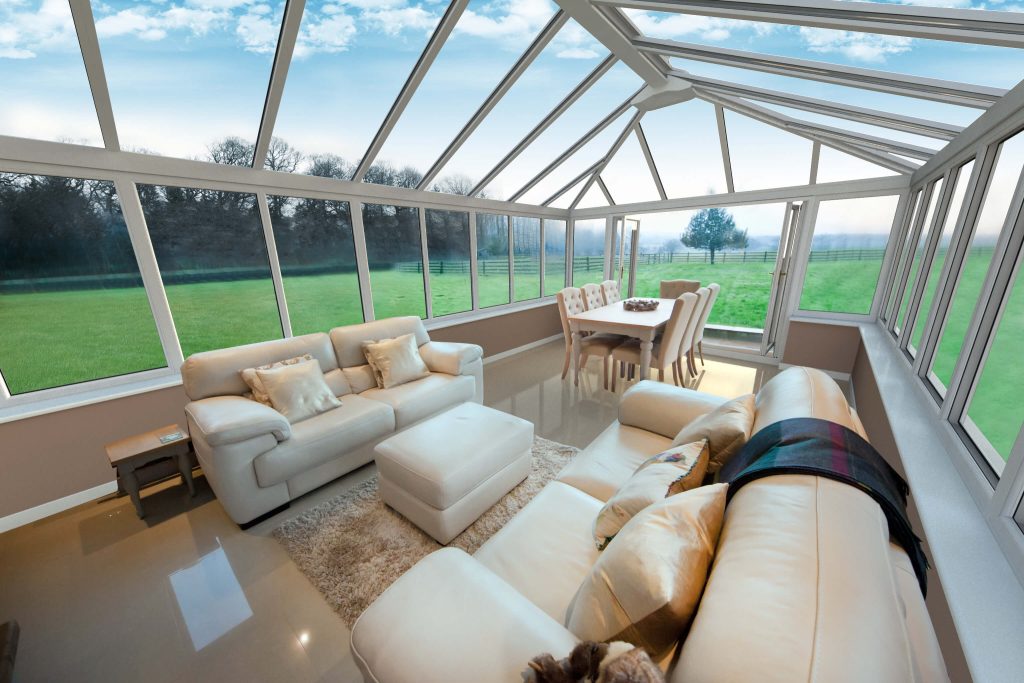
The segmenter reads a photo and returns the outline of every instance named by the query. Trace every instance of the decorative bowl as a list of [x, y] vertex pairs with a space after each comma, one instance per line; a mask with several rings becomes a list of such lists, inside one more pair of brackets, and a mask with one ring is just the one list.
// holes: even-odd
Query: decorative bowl
[[645, 311], [652, 311], [656, 309], [661, 302], [657, 299], [632, 298], [624, 300], [623, 303], [624, 310], [640, 312]]

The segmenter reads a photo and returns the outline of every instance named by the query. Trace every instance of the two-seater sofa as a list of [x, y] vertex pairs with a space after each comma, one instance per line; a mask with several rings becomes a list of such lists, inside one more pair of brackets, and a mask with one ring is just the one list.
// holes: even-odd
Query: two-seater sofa
[[[397, 317], [301, 336], [194, 354], [185, 361], [181, 370], [184, 388], [191, 402], [184, 409], [197, 457], [206, 477], [228, 515], [242, 526], [310, 491], [373, 460], [373, 447], [385, 437], [465, 401], [483, 402], [482, 348], [476, 345], [432, 341], [418, 317]], [[318, 360], [328, 385], [343, 405], [292, 425], [278, 411], [245, 397], [249, 389], [239, 374], [242, 370], [307, 354]], [[415, 334], [421, 356], [431, 375], [390, 389], [376, 388], [362, 351], [363, 341], [391, 338], [410, 333]]]
[[[806, 475], [769, 476], [744, 486], [730, 501], [709, 578], [696, 617], [673, 654], [661, 662], [670, 683], [825, 682], [871, 683], [949, 680], [919, 586], [906, 553], [890, 541], [886, 519], [880, 507], [865, 492], [830, 479]], [[591, 526], [603, 504], [646, 458], [667, 448], [680, 428], [724, 402], [722, 398], [645, 380], [624, 393], [616, 420], [503, 528], [471, 556], [457, 549], [443, 549], [426, 557], [403, 576], [360, 616], [352, 631], [351, 650], [367, 682], [392, 683], [518, 682], [527, 662], [542, 651], [564, 658], [579, 639], [564, 627], [567, 608], [597, 557]], [[837, 422], [864, 435], [863, 426], [834, 381], [819, 371], [793, 367], [779, 374], [757, 393], [754, 431], [784, 418], [809, 416]]]

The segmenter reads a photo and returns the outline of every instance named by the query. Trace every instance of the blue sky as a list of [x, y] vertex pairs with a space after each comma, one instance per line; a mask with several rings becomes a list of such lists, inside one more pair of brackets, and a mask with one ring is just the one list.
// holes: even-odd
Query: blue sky
[[[285, 0], [92, 0], [119, 134], [123, 147], [182, 157], [203, 157], [209, 144], [230, 134], [253, 140], [257, 132]], [[435, 0], [309, 0], [275, 132], [306, 153], [333, 153], [357, 162], [384, 116], [448, 3]], [[1018, 50], [675, 15], [629, 11], [632, 19], [647, 35], [1010, 88], [1024, 75], [1024, 55]], [[426, 169], [556, 10], [549, 0], [473, 0], [381, 155], [382, 159]], [[0, 70], [7, 90], [0, 104], [0, 133], [46, 139], [71, 139], [99, 145], [99, 133], [66, 0], [5, 0], [0, 5]], [[477, 179], [607, 54], [605, 49], [570, 22], [445, 170]], [[687, 102], [645, 119], [656, 160], [667, 168], [687, 153], [708, 160], [706, 178], [688, 169], [665, 168], [666, 184], [691, 194], [699, 187], [721, 191], [722, 176], [705, 105]], [[488, 189], [495, 196], [508, 195], [640, 84], [625, 67], [615, 69]], [[792, 79], [676, 60], [678, 66], [696, 73], [965, 124], [977, 117], [978, 111]], [[737, 116], [728, 121], [737, 139], [763, 140], [733, 156], [745, 160], [736, 185], [777, 185], [775, 163], [779, 149], [796, 149], [801, 166], [785, 176], [802, 177], [805, 141], [760, 134], [763, 125]], [[609, 173], [619, 202], [651, 194], [649, 178], [637, 178], [638, 148], [631, 140]], [[589, 164], [585, 153], [526, 198], [539, 201]], [[930, 0], [916, 4], [1018, 10], [1016, 3]], [[586, 152], [595, 160], [620, 128], [616, 124]], [[846, 158], [861, 173], [872, 170]]]

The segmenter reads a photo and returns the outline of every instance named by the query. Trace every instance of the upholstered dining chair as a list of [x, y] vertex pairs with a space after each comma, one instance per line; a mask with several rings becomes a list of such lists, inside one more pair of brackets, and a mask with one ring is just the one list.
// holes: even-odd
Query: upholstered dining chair
[[604, 303], [606, 305], [614, 304], [622, 300], [621, 290], [618, 282], [614, 280], [606, 280], [600, 285]]
[[[685, 293], [674, 301], [672, 313], [660, 338], [654, 342], [651, 353], [651, 362], [650, 367], [658, 369], [659, 381], [665, 381], [665, 368], [671, 365], [674, 383], [685, 387], [685, 376], [678, 362], [681, 357], [680, 349], [685, 331], [691, 327], [691, 319], [698, 301], [698, 295], [691, 293]], [[615, 347], [611, 353], [613, 366], [611, 391], [615, 391], [617, 375], [614, 365], [616, 363], [640, 367], [641, 355], [640, 340], [631, 339]]]
[[600, 285], [592, 283], [587, 283], [581, 287], [585, 308], [585, 310], [592, 310], [605, 305], [604, 299]]
[[677, 362], [680, 368], [684, 367], [682, 363], [684, 356], [686, 360], [686, 368], [689, 374], [696, 377], [697, 373], [697, 368], [692, 362], [691, 350], [693, 345], [701, 315], [710, 297], [710, 289], [706, 287], [700, 287], [695, 294], [697, 298], [696, 305], [690, 320], [684, 332], [678, 352]]
[[696, 364], [694, 358], [695, 349], [699, 355], [702, 367], [704, 364], [702, 349], [702, 342], [706, 325], [712, 309], [721, 289], [719, 284], [715, 283], [708, 284], [709, 295], [703, 309], [700, 314], [693, 338], [688, 352], [690, 365], [696, 370]]
[[660, 281], [660, 298], [669, 298], [673, 299], [677, 298], [684, 293], [695, 293], [700, 287], [700, 282], [695, 280], [678, 279], [676, 280], [664, 280]]
[[[587, 310], [581, 289], [573, 287], [566, 287], [558, 292], [556, 296], [565, 342], [565, 356], [561, 378], [565, 380], [572, 360], [572, 334], [568, 316], [579, 314]], [[585, 366], [591, 355], [602, 357], [603, 383], [606, 390], [608, 387], [609, 361], [613, 349], [623, 342], [623, 338], [616, 335], [602, 334], [598, 333], [580, 338], [580, 368]], [[575, 384], [579, 384], [579, 373], [575, 372], [574, 377]]]

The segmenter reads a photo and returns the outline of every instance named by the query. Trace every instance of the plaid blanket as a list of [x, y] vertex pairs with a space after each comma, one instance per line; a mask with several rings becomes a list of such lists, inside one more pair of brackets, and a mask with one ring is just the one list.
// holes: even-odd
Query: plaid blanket
[[795, 418], [774, 423], [758, 431], [738, 454], [719, 471], [718, 480], [729, 483], [729, 499], [745, 484], [763, 477], [782, 474], [804, 474], [827, 477], [856, 487], [868, 494], [880, 505], [887, 519], [891, 538], [907, 552], [916, 573], [922, 592], [926, 594], [928, 561], [907, 517], [906, 506], [909, 488], [907, 483], [866, 440], [850, 429], [825, 420], [810, 418]]

